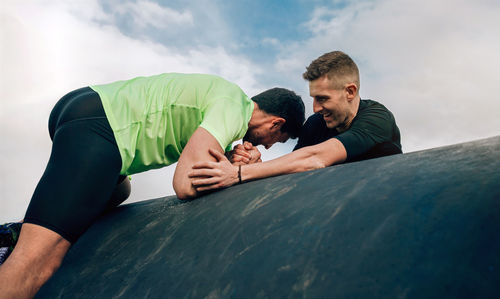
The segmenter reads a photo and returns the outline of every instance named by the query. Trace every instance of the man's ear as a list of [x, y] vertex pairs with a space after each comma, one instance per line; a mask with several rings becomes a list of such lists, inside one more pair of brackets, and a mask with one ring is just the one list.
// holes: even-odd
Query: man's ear
[[284, 118], [280, 117], [274, 117], [272, 121], [271, 131], [272, 130], [281, 130], [281, 128], [286, 122], [286, 120]]
[[354, 83], [350, 83], [345, 86], [345, 90], [347, 94], [347, 98], [350, 100], [354, 99], [356, 97], [358, 89], [357, 85]]

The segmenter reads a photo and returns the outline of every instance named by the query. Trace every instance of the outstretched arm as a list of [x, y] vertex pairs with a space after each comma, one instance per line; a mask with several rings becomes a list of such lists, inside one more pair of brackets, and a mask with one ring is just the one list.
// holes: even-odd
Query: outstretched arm
[[199, 127], [193, 134], [186, 145], [182, 152], [175, 170], [173, 181], [173, 187], [178, 198], [183, 200], [197, 197], [199, 194], [192, 186], [191, 181], [188, 177], [188, 173], [195, 163], [203, 161], [216, 161], [214, 157], [208, 152], [223, 154], [223, 150], [216, 139], [206, 129]]
[[[305, 147], [273, 160], [267, 162], [245, 165], [241, 166], [241, 177], [242, 181], [248, 181], [273, 176], [317, 169], [343, 162], [347, 157], [346, 151], [342, 143], [337, 138], [332, 138], [328, 140], [316, 145]], [[239, 182], [238, 173], [238, 166], [231, 165], [224, 156], [211, 151], [210, 153], [216, 158], [218, 162], [206, 162], [196, 163], [189, 175], [196, 190], [200, 191], [216, 189], [233, 185]]]

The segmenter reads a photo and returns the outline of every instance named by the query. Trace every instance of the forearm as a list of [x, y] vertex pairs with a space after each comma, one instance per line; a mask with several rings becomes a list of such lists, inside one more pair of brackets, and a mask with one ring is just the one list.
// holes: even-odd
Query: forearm
[[213, 190], [230, 186], [236, 184], [240, 181], [240, 176], [242, 182], [273, 176], [311, 170], [321, 168], [341, 162], [345, 160], [347, 155], [342, 143], [336, 139], [331, 139], [320, 144], [303, 148], [281, 157], [267, 162], [236, 166], [230, 163], [224, 155], [212, 150], [208, 151], [216, 158], [218, 162], [204, 162], [193, 165], [193, 169], [187, 176], [193, 180], [191, 182], [197, 191]]
[[241, 169], [241, 175], [242, 181], [248, 181], [267, 177], [306, 171], [322, 168], [345, 161], [347, 155], [344, 146], [336, 139], [331, 139], [320, 144], [312, 146], [305, 147], [283, 156], [266, 162], [256, 164], [244, 165]]
[[223, 155], [222, 149], [215, 138], [207, 131], [203, 128], [200, 127], [194, 132], [181, 154], [174, 174], [173, 183], [174, 191], [179, 199], [192, 199], [202, 194], [192, 186], [191, 181], [188, 176], [188, 174], [191, 170], [194, 164], [201, 161], [215, 161], [214, 157], [209, 154], [209, 149], [216, 151]]
[[242, 181], [248, 181], [274, 176], [293, 173], [306, 171], [325, 167], [325, 165], [320, 161], [309, 151], [305, 150], [306, 148], [302, 149], [269, 161], [256, 164], [243, 165], [241, 168], [241, 175]]

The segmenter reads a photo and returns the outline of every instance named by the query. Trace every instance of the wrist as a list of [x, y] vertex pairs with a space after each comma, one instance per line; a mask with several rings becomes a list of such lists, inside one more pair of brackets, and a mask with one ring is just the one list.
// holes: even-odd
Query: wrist
[[238, 165], [238, 184], [241, 184], [242, 182], [241, 171], [242, 165], [240, 165], [242, 164]]

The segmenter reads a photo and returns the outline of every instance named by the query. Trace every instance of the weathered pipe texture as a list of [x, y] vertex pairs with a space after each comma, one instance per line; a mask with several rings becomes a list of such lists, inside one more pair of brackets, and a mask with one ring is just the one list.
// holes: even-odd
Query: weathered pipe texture
[[320, 170], [271, 178], [239, 185], [187, 202], [171, 197], [124, 205], [105, 215], [74, 244], [56, 275], [42, 288], [37, 298], [283, 298], [498, 298], [500, 289], [500, 136], [478, 141], [326, 168]]

